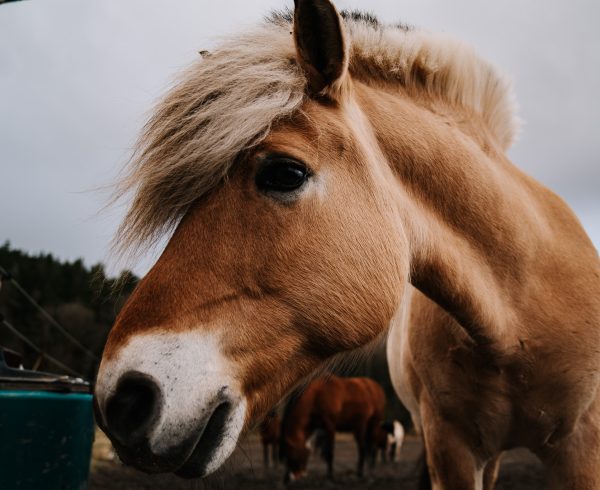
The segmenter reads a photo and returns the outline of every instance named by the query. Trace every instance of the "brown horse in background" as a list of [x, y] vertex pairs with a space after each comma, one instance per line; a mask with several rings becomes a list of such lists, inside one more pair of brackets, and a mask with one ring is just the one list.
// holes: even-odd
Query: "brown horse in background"
[[366, 456], [373, 463], [376, 449], [375, 435], [382, 422], [386, 401], [384, 392], [379, 384], [368, 378], [341, 378], [334, 375], [312, 381], [301, 394], [291, 399], [286, 408], [281, 431], [281, 451], [286, 463], [286, 481], [297, 479], [305, 473], [308, 459], [310, 453], [309, 440], [315, 431], [322, 430], [321, 451], [327, 465], [327, 474], [329, 478], [333, 477], [334, 440], [336, 432], [348, 432], [353, 434], [358, 446], [359, 454], [357, 473], [362, 476]]
[[385, 421], [375, 430], [374, 437], [374, 442], [376, 447], [375, 452], [375, 461], [378, 451], [381, 455], [381, 461], [385, 463], [389, 461], [394, 462], [398, 459], [403, 442], [404, 442], [405, 432], [404, 428], [400, 422], [396, 420], [391, 421]]
[[279, 460], [279, 450], [280, 428], [280, 420], [276, 413], [273, 409], [266, 416], [259, 428], [260, 436], [263, 449], [263, 455], [264, 467], [268, 469], [270, 466], [277, 467]]

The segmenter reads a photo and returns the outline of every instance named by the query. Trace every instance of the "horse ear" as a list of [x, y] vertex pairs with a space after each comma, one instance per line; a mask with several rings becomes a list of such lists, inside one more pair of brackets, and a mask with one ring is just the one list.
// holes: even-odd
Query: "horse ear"
[[313, 95], [322, 95], [329, 96], [335, 99], [339, 98], [346, 77], [348, 65], [348, 51], [345, 40], [342, 21], [338, 13], [329, 0], [295, 0], [294, 21], [294, 37], [298, 60], [307, 77], [309, 92]]

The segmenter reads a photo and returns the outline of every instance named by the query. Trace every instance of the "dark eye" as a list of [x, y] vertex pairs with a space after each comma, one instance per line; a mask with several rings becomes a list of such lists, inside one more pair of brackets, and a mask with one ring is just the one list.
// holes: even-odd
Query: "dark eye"
[[309, 176], [309, 169], [303, 164], [293, 159], [283, 157], [270, 160], [259, 170], [256, 176], [256, 184], [259, 190], [263, 192], [275, 192], [284, 193], [294, 191], [298, 189], [305, 183]]

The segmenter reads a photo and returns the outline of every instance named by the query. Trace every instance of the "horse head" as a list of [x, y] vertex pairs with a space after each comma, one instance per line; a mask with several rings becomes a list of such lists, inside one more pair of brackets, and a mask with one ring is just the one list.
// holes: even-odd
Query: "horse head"
[[[162, 103], [147, 129], [130, 184], [137, 190], [123, 229], [124, 237], [147, 237], [176, 222], [171, 239], [155, 265], [140, 282], [119, 315], [107, 341], [96, 385], [96, 404], [99, 424], [109, 435], [122, 459], [148, 472], [174, 472], [183, 476], [201, 476], [216, 470], [231, 454], [243, 429], [258, 421], [300, 380], [336, 354], [366, 345], [386, 329], [401, 300], [409, 269], [405, 233], [396, 207], [389, 204], [394, 177], [378, 147], [348, 72], [349, 57], [342, 19], [328, 1], [298, 0], [293, 16], [293, 43], [285, 19], [278, 19], [247, 39], [248, 45], [228, 45], [203, 59]], [[298, 461], [305, 463], [309, 451], [298, 448]]]
[[311, 440], [310, 439], [303, 442], [301, 441], [292, 441], [286, 440], [282, 445], [286, 448], [283, 450], [285, 465], [284, 483], [288, 483], [299, 479], [306, 475], [308, 462], [310, 456], [312, 452]]

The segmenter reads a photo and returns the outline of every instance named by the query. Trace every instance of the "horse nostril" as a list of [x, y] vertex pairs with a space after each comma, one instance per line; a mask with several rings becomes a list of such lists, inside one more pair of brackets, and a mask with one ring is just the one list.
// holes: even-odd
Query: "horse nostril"
[[160, 390], [157, 384], [149, 377], [141, 373], [127, 373], [120, 379], [115, 393], [108, 401], [106, 405], [106, 423], [109, 433], [120, 443], [127, 446], [133, 445], [145, 438], [160, 413], [162, 402]]

